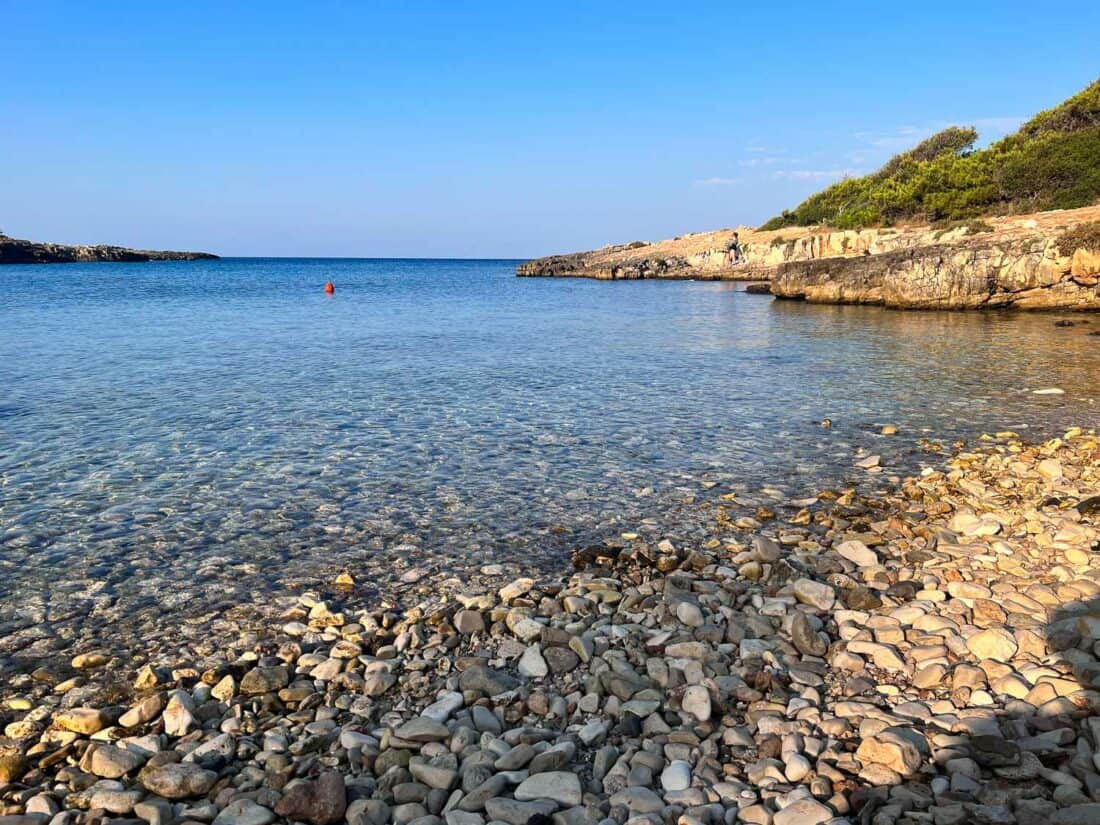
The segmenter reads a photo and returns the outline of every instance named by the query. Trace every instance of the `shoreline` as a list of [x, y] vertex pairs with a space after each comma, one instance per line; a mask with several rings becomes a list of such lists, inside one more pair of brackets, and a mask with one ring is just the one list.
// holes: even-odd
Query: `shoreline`
[[[1100, 310], [1100, 253], [1091, 237], [1100, 238], [1100, 205], [956, 223], [948, 226], [918, 225], [843, 231], [826, 227], [795, 227], [764, 231], [742, 226], [732, 230], [685, 234], [669, 240], [612, 245], [595, 250], [543, 257], [517, 266], [517, 277], [582, 277], [600, 280], [692, 280], [767, 281], [774, 297], [818, 303], [881, 306], [892, 309], [943, 309]], [[742, 262], [732, 264], [728, 250], [736, 233], [743, 244]]]
[[854, 468], [880, 490], [836, 489], [794, 503], [795, 512], [733, 494], [711, 503], [712, 537], [698, 544], [644, 538], [644, 529], [577, 551], [572, 576], [517, 579], [504, 563], [445, 590], [409, 576], [410, 602], [301, 594], [273, 627], [243, 628], [234, 644], [213, 644], [180, 661], [166, 652], [137, 673], [137, 704], [128, 710], [130, 690], [97, 691], [112, 666], [106, 652], [84, 651], [73, 661], [75, 678], [4, 696], [5, 739], [0, 750], [1, 815], [28, 817], [10, 825], [43, 823], [66, 808], [65, 822], [86, 821], [100, 810], [147, 820], [251, 825], [273, 821], [447, 823], [526, 822], [540, 815], [561, 823], [683, 821], [803, 824], [874, 810], [900, 821], [1080, 821], [1090, 810], [1095, 768], [1073, 758], [1100, 749], [1087, 719], [1100, 704], [1093, 682], [1100, 670], [1089, 640], [1100, 639], [1099, 585], [1093, 558], [1100, 504], [1072, 508], [1100, 492], [1100, 438], [1074, 429], [1037, 447], [1001, 433], [895, 485], [873, 474], [877, 462], [864, 454]]
[[110, 245], [73, 245], [31, 241], [12, 238], [0, 233], [0, 265], [53, 264], [68, 263], [176, 261], [216, 260], [220, 257], [212, 253], [176, 251], [142, 250]]

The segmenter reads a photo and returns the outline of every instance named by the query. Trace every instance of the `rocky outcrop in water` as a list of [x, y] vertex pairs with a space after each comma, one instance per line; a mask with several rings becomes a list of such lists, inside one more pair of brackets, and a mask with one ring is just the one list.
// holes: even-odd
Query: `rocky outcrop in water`
[[68, 245], [38, 242], [16, 239], [0, 234], [0, 264], [68, 263], [89, 262], [142, 262], [158, 260], [186, 260], [215, 259], [220, 257], [211, 253], [170, 251], [139, 250], [107, 245]]
[[663, 278], [770, 281], [771, 292], [778, 297], [825, 303], [862, 303], [898, 308], [943, 308], [1100, 309], [1100, 249], [1074, 245], [1064, 249], [1067, 230], [1100, 220], [1100, 206], [1019, 217], [1001, 218], [949, 227], [925, 226], [844, 231], [826, 231], [801, 228], [769, 232], [739, 229], [745, 259], [735, 264], [727, 252], [733, 230], [696, 234], [651, 244], [641, 242], [531, 261], [518, 267], [518, 276], [585, 277], [610, 280]]
[[782, 262], [771, 277], [771, 291], [777, 297], [802, 299], [814, 302], [875, 304], [896, 308], [931, 308], [964, 309], [1011, 307], [1022, 309], [1100, 309], [1100, 257], [1086, 249], [1060, 250], [1058, 238], [1035, 227], [1030, 231], [1006, 233], [986, 232], [943, 239], [930, 233], [919, 236], [919, 242], [880, 252]]

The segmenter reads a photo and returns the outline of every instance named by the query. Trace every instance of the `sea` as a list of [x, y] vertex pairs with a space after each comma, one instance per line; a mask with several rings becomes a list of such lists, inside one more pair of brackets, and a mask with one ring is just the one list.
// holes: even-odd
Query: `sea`
[[[941, 465], [944, 455], [926, 450], [1007, 430], [1038, 439], [1097, 422], [1100, 380], [1100, 317], [1009, 312], [902, 312], [869, 307], [813, 305], [748, 294], [736, 283], [516, 278], [513, 260], [226, 259], [210, 261], [0, 267], [0, 673], [28, 667], [48, 656], [143, 639], [206, 620], [313, 588], [319, 592], [346, 570], [369, 595], [396, 584], [469, 576], [498, 564], [515, 573], [565, 571], [572, 550], [632, 532], [683, 543], [702, 540], [708, 508], [726, 494], [775, 506], [869, 479], [885, 488], [906, 474]], [[880, 454], [881, 472], [871, 477], [856, 461]]]

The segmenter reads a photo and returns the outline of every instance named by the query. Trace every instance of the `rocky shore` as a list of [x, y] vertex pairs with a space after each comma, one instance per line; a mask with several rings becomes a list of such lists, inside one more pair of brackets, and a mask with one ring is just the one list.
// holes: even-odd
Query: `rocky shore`
[[218, 259], [213, 253], [139, 250], [107, 245], [67, 245], [14, 239], [0, 233], [0, 264], [70, 263], [89, 262], [142, 262], [160, 260], [185, 260]]
[[[333, 598], [305, 594], [266, 632], [241, 631], [237, 641], [154, 656], [118, 687], [119, 663], [109, 651], [89, 650], [4, 685], [0, 750], [0, 825], [125, 822], [263, 825], [273, 822], [429, 825], [631, 823], [806, 825], [817, 823], [1100, 823], [1100, 605], [1096, 555], [1100, 509], [1100, 437], [1076, 428], [1039, 446], [1002, 432], [945, 460], [931, 443], [925, 472], [869, 494], [843, 488], [775, 506], [731, 492], [711, 508], [712, 536], [693, 546], [643, 538], [641, 531], [575, 552], [573, 575], [459, 587], [453, 597], [428, 587], [409, 603], [358, 600], [354, 572], [340, 576]], [[852, 469], [875, 480], [883, 469], [878, 455], [860, 455]]]
[[[764, 232], [745, 227], [737, 228], [746, 253], [742, 263], [733, 264], [727, 251], [734, 230], [694, 234], [655, 243], [639, 242], [524, 262], [516, 269], [520, 277], [585, 277], [606, 280], [668, 279], [768, 281], [775, 297], [822, 303], [870, 304], [896, 308], [980, 309], [991, 308], [1100, 310], [1100, 207], [1093, 207], [967, 222], [946, 226], [911, 226], [845, 231], [802, 227]], [[1073, 232], [1091, 226], [1095, 232]]]

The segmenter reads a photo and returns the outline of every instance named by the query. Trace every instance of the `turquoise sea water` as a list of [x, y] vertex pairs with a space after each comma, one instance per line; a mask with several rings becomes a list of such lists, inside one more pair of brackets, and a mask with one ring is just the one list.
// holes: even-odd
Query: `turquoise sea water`
[[[227, 259], [192, 263], [108, 264], [0, 268], [0, 636], [23, 635], [25, 645], [61, 645], [29, 630], [52, 621], [68, 645], [132, 618], [211, 610], [298, 582], [320, 582], [344, 567], [381, 579], [416, 565], [457, 572], [500, 559], [548, 569], [562, 566], [569, 549], [659, 518], [664, 528], [692, 535], [686, 498], [770, 487], [798, 496], [851, 476], [857, 448], [882, 452], [888, 472], [913, 466], [915, 439], [924, 434], [943, 440], [1029, 426], [1041, 436], [1069, 423], [1094, 424], [1100, 390], [1100, 321], [1059, 329], [1050, 315], [897, 312], [772, 301], [721, 283], [516, 279], [513, 261], [330, 260]], [[886, 422], [902, 427], [893, 439], [876, 434]], [[1031, 389], [1064, 388], [1063, 396], [1035, 396]], [[21, 645], [0, 646], [0, 664]], [[327, 279], [337, 284], [332, 298], [321, 291]]]

